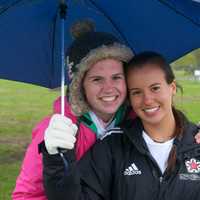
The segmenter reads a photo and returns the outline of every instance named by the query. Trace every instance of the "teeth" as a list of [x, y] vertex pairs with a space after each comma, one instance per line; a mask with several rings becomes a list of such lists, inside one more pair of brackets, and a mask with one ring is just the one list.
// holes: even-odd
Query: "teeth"
[[116, 98], [116, 96], [111, 96], [109, 97], [102, 97], [101, 99], [104, 101], [111, 102], [109, 101], [114, 101]]
[[150, 113], [157, 111], [159, 107], [154, 107], [156, 108], [152, 108], [144, 109], [145, 112]]

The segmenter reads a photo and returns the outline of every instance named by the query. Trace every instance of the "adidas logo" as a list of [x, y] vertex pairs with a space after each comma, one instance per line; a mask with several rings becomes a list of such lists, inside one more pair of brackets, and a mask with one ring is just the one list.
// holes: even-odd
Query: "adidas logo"
[[129, 167], [125, 169], [124, 173], [125, 177], [127, 174], [128, 176], [133, 175], [141, 175], [142, 173], [133, 162]]

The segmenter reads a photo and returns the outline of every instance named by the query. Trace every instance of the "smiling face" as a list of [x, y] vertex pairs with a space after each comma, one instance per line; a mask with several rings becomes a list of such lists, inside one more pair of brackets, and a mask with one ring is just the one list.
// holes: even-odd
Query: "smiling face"
[[105, 59], [101, 60], [94, 64], [86, 74], [83, 82], [83, 86], [85, 94], [86, 99], [91, 108], [93, 112], [95, 112], [97, 116], [101, 118], [102, 120], [107, 121], [113, 116], [124, 101], [126, 97], [126, 86], [122, 62], [112, 59]]
[[173, 117], [172, 106], [172, 100], [173, 96], [176, 92], [176, 85], [174, 81], [172, 83], [168, 84], [166, 81], [165, 75], [161, 68], [155, 64], [145, 64], [141, 68], [129, 69], [127, 79], [129, 95], [130, 101], [133, 108], [136, 113], [141, 119], [144, 125], [155, 125], [159, 123], [165, 123], [169, 121]]

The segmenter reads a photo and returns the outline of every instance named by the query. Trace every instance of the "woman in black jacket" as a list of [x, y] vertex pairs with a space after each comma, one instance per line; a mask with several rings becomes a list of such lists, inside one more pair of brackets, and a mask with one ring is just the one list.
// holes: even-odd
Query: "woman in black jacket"
[[[97, 143], [80, 162], [76, 163], [72, 159], [69, 168], [65, 170], [58, 155], [51, 156], [44, 152], [44, 172], [45, 186], [49, 199], [92, 200], [175, 200], [179, 199], [188, 200], [200, 200], [200, 147], [194, 141], [194, 136], [197, 132], [198, 128], [187, 120], [184, 115], [173, 107], [172, 103], [173, 97], [176, 92], [177, 86], [174, 75], [171, 68], [162, 56], [153, 52], [145, 52], [135, 56], [126, 66], [126, 72], [130, 104], [138, 116], [136, 120], [126, 120], [122, 125], [122, 132], [125, 134], [113, 134], [105, 138]], [[70, 158], [73, 152], [66, 152], [65, 156]]]

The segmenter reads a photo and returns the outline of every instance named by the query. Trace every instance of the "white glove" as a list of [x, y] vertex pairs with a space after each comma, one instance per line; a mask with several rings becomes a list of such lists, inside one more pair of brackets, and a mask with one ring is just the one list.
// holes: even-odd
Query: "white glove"
[[58, 148], [67, 149], [73, 149], [76, 141], [76, 135], [78, 128], [71, 120], [71, 119], [68, 118], [59, 114], [54, 114], [51, 119], [48, 127], [45, 132], [44, 139], [45, 145], [47, 150], [49, 154], [53, 155], [58, 153]]

